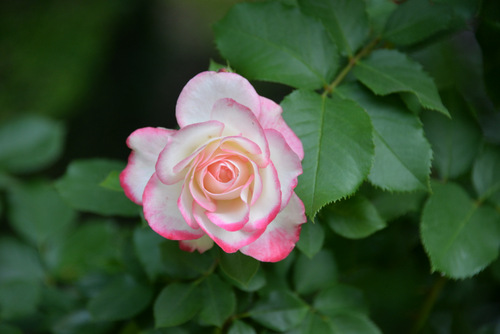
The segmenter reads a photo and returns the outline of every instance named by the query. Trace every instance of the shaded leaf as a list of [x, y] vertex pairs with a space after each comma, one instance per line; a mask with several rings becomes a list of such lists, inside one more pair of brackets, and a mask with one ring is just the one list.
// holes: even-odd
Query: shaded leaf
[[137, 227], [134, 231], [133, 239], [135, 252], [145, 271], [148, 276], [152, 281], [166, 272], [163, 264], [161, 255], [160, 244], [165, 241], [165, 239], [148, 227]]
[[386, 227], [385, 221], [381, 218], [373, 204], [363, 196], [358, 195], [345, 200], [330, 204], [321, 211], [319, 215], [321, 221], [327, 222], [332, 229], [337, 233], [345, 237], [354, 239], [367, 237], [377, 231]]
[[325, 315], [333, 317], [340, 314], [350, 313], [351, 314], [368, 314], [368, 308], [364, 299], [362, 291], [356, 288], [347, 285], [337, 284], [322, 291], [321, 290], [315, 298], [313, 305], [316, 310]]
[[238, 72], [249, 79], [253, 79], [277, 82], [300, 88], [319, 88], [328, 84], [338, 68], [338, 54], [335, 46], [320, 23], [313, 19], [301, 13], [298, 8], [290, 7], [275, 1], [262, 3], [245, 3], [235, 5], [223, 19], [214, 25], [216, 44], [221, 53]]
[[238, 320], [237, 320], [232, 323], [230, 327], [229, 326], [228, 334], [255, 334], [257, 333], [254, 328], [242, 321]]
[[368, 17], [365, 11], [365, 3], [361, 0], [299, 0], [299, 4], [303, 12], [307, 14], [320, 19], [340, 51], [345, 55], [349, 56], [353, 56], [366, 40], [369, 34], [369, 26]]
[[375, 153], [373, 163], [368, 177], [371, 183], [383, 189], [394, 191], [428, 190], [432, 151], [429, 143], [425, 137], [422, 125], [417, 116], [408, 112], [398, 100], [388, 98], [384, 99], [375, 97], [359, 85], [351, 84], [339, 87], [338, 92], [356, 101], [366, 110], [371, 119], [373, 126], [373, 138], [375, 146]]
[[120, 171], [111, 171], [107, 176], [99, 185], [107, 189], [116, 191], [123, 192], [123, 189], [120, 184]]
[[323, 250], [319, 252], [311, 259], [302, 254], [300, 254], [298, 259], [295, 264], [293, 275], [294, 286], [296, 291], [301, 294], [309, 294], [335, 284], [338, 274], [335, 260], [331, 252], [327, 250]]
[[355, 191], [367, 176], [370, 169], [373, 153], [372, 130], [370, 119], [363, 109], [354, 102], [342, 99], [334, 95], [331, 99], [312, 92], [298, 90], [287, 96], [282, 103], [285, 119], [302, 141], [304, 147], [305, 155], [303, 162], [303, 174], [299, 176], [298, 184], [296, 191], [304, 203], [307, 215], [312, 219], [321, 207], [328, 203], [347, 197]]
[[244, 285], [248, 285], [252, 278], [257, 272], [259, 268], [260, 262], [251, 257], [245, 255], [239, 252], [233, 253], [226, 253], [220, 252], [220, 267], [226, 275], [240, 283]]
[[342, 314], [331, 318], [332, 327], [333, 329], [332, 333], [335, 334], [383, 334], [380, 330], [367, 316], [358, 314]]
[[164, 268], [168, 275], [174, 278], [196, 278], [207, 272], [214, 262], [214, 259], [206, 252], [202, 254], [193, 252], [193, 253], [181, 250], [177, 241], [166, 240], [160, 244], [161, 257]]
[[201, 307], [201, 304], [198, 297], [201, 292], [198, 286], [193, 284], [179, 283], [171, 283], [161, 291], [156, 300], [154, 306], [154, 315], [156, 327], [170, 327], [182, 324], [194, 317]]
[[455, 178], [465, 173], [470, 169], [478, 150], [481, 140], [481, 133], [473, 118], [467, 112], [466, 107], [460, 97], [452, 92], [448, 92], [443, 95], [451, 113], [452, 120], [436, 113], [426, 112], [422, 113], [422, 118], [426, 135], [430, 142], [434, 151], [433, 164], [442, 179]]
[[56, 182], [56, 186], [62, 197], [75, 209], [104, 215], [136, 216], [140, 212], [139, 207], [128, 199], [123, 192], [118, 192], [104, 188], [98, 185], [113, 171], [124, 169], [124, 163], [116, 161], [101, 159], [90, 159], [74, 161], [69, 165], [65, 175]]
[[89, 301], [88, 308], [94, 319], [98, 321], [112, 321], [128, 319], [134, 316], [148, 306], [152, 296], [152, 291], [151, 287], [146, 286], [137, 282], [132, 276], [124, 275], [109, 281], [105, 287], [95, 296]]
[[44, 272], [42, 266], [35, 250], [13, 238], [7, 237], [2, 237], [0, 240], [0, 269], [0, 282], [15, 281], [21, 281], [25, 280], [32, 281], [38, 281], [42, 279], [44, 275]]
[[380, 49], [373, 52], [365, 59], [358, 62], [353, 71], [354, 75], [365, 85], [378, 95], [387, 95], [393, 93], [407, 92], [416, 95], [421, 105], [425, 108], [438, 111], [449, 117], [449, 112], [442, 103], [435, 84], [431, 78], [422, 69], [421, 65], [408, 58], [406, 55], [395, 50]]
[[464, 278], [469, 277], [479, 272], [492, 262], [498, 255], [500, 243], [500, 215], [492, 208], [485, 206], [480, 207], [470, 199], [467, 193], [458, 185], [450, 183], [444, 185], [436, 183], [433, 186], [433, 193], [427, 201], [423, 210], [421, 225], [421, 234], [423, 245], [430, 258], [433, 270], [439, 271], [451, 278]]
[[474, 163], [472, 174], [472, 179], [474, 186], [479, 198], [483, 200], [487, 200], [494, 204], [495, 206], [500, 207], [500, 148], [497, 146], [485, 146], [483, 150]]
[[283, 332], [292, 328], [300, 324], [306, 315], [308, 310], [308, 305], [289, 291], [274, 290], [270, 294], [257, 302], [254, 308], [249, 311], [250, 317], [261, 325], [270, 329]]
[[9, 214], [10, 222], [13, 228], [30, 241], [37, 245], [41, 245], [50, 237], [67, 227], [74, 221], [76, 214], [61, 198], [52, 185], [45, 182], [36, 182], [38, 183], [27, 184], [19, 183], [10, 189], [9, 194], [9, 205], [10, 209]]
[[234, 313], [236, 306], [236, 297], [230, 285], [229, 285], [221, 280], [215, 275], [209, 275], [203, 282], [202, 288], [203, 294], [203, 305], [199, 314], [200, 318], [204, 323], [216, 326], [221, 327], [230, 316]]
[[311, 258], [318, 252], [322, 249], [325, 237], [325, 233], [323, 228], [321, 224], [317, 222], [308, 221], [307, 224], [301, 225], [301, 230], [299, 242], [298, 241], [297, 246], [307, 257]]
[[388, 222], [393, 220], [409, 212], [416, 212], [420, 207], [427, 194], [423, 191], [419, 192], [404, 193], [394, 192], [389, 192], [376, 189], [368, 194], [370, 200], [377, 210], [382, 219]]
[[317, 334], [331, 334], [333, 331], [329, 319], [316, 313], [309, 312], [305, 318], [299, 326], [287, 334], [308, 334], [312, 333]]
[[[41, 298], [40, 283], [35, 281], [28, 279], [15, 280], [6, 282], [0, 282], [0, 317], [3, 319], [12, 319], [19, 318], [34, 314]], [[1, 270], [5, 270], [3, 266]]]
[[423, 40], [448, 27], [452, 17], [451, 7], [427, 0], [409, 0], [400, 4], [387, 21], [383, 35], [383, 38], [398, 45], [409, 45]]
[[61, 123], [43, 117], [32, 115], [25, 115], [21, 117], [14, 118], [0, 125], [0, 170], [6, 170], [12, 173], [21, 173], [30, 172], [42, 169], [52, 163], [59, 157], [62, 152], [65, 130]]

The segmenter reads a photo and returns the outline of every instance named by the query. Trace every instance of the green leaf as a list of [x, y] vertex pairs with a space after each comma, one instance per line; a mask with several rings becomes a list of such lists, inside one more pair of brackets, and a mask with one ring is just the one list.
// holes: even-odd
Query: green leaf
[[386, 227], [386, 223], [379, 215], [376, 208], [368, 199], [363, 196], [358, 195], [345, 200], [330, 204], [320, 212], [320, 220], [328, 223], [332, 230], [344, 237], [355, 239], [367, 237], [377, 231]]
[[134, 231], [133, 239], [134, 247], [137, 256], [150, 280], [153, 281], [160, 276], [166, 273], [162, 260], [160, 248], [160, 244], [165, 241], [165, 239], [148, 227], [137, 227]]
[[380, 35], [384, 29], [387, 21], [391, 15], [398, 6], [397, 4], [391, 1], [381, 0], [366, 0], [366, 11], [374, 33], [374, 35]]
[[12, 226], [15, 230], [36, 245], [41, 245], [50, 237], [69, 226], [75, 219], [75, 212], [62, 200], [60, 196], [52, 186], [46, 182], [37, 182], [29, 184], [18, 183], [10, 189], [8, 195], [10, 211], [9, 212], [9, 219]]
[[229, 254], [221, 252], [220, 255], [220, 267], [226, 275], [240, 283], [244, 285], [248, 285], [252, 278], [257, 272], [259, 268], [260, 262], [251, 257], [245, 255], [239, 252]]
[[360, 104], [367, 112], [371, 119], [374, 129], [373, 133], [375, 148], [374, 160], [368, 177], [371, 183], [383, 189], [395, 191], [429, 190], [429, 178], [432, 154], [431, 147], [424, 135], [423, 127], [417, 116], [408, 112], [399, 101], [389, 98], [384, 99], [375, 97], [359, 85], [350, 84], [341, 86], [337, 91]]
[[202, 307], [199, 316], [204, 323], [216, 326], [221, 328], [227, 319], [235, 312], [236, 304], [236, 296], [230, 285], [219, 279], [217, 275], [210, 275], [204, 280], [202, 285], [203, 293]]
[[0, 333], [7, 334], [23, 334], [23, 332], [18, 328], [8, 324], [3, 323], [1, 324], [0, 325]]
[[479, 206], [471, 200], [466, 192], [458, 185], [450, 183], [444, 185], [436, 183], [433, 186], [433, 193], [427, 201], [423, 210], [421, 225], [421, 234], [423, 245], [430, 258], [433, 271], [439, 271], [448, 276], [456, 279], [469, 277], [479, 272], [492, 262], [498, 255], [500, 243], [500, 215], [493, 209], [487, 206]]
[[367, 316], [358, 314], [342, 314], [331, 318], [332, 328], [333, 329], [332, 333], [335, 334], [383, 334], [380, 330]]
[[369, 194], [369, 198], [372, 203], [383, 220], [388, 222], [410, 212], [416, 212], [420, 207], [427, 192], [419, 192], [403, 193], [382, 191], [377, 189]]
[[300, 325], [300, 326], [287, 333], [290, 334], [312, 334], [310, 333], [319, 334], [331, 334], [333, 330], [330, 323], [329, 319], [316, 313], [309, 312], [304, 319]]
[[78, 210], [105, 215], [136, 216], [139, 214], [139, 207], [128, 199], [123, 192], [119, 193], [99, 186], [100, 183], [113, 171], [119, 170], [124, 168], [124, 164], [121, 162], [103, 159], [75, 160], [69, 165], [65, 175], [56, 182], [56, 187], [64, 199], [74, 208]]
[[65, 313], [63, 317], [58, 319], [51, 327], [53, 334], [60, 334], [73, 333], [80, 334], [106, 334], [111, 332], [114, 324], [111, 322], [94, 322], [90, 313], [86, 310], [80, 310], [76, 310], [69, 313]]
[[361, 0], [298, 0], [302, 11], [306, 14], [316, 17], [321, 20], [330, 35], [343, 55], [353, 56], [366, 40], [369, 34], [369, 26], [368, 17], [365, 11], [365, 3]]
[[100, 219], [95, 219], [86, 221], [75, 230], [68, 235], [64, 241], [55, 252], [56, 271], [58, 275], [64, 279], [71, 280], [75, 279], [90, 271], [100, 270], [105, 269], [110, 270], [116, 267], [116, 262], [119, 255], [118, 244], [119, 246], [120, 238], [117, 228], [108, 221]]
[[315, 298], [313, 305], [316, 310], [325, 315], [332, 317], [342, 314], [368, 314], [368, 308], [364, 299], [362, 291], [356, 288], [347, 285], [337, 284], [320, 292]]
[[62, 152], [64, 139], [65, 129], [61, 123], [43, 117], [32, 115], [26, 115], [24, 116], [15, 118], [3, 123], [0, 127], [0, 170], [6, 170], [12, 173], [23, 173], [36, 171], [45, 168], [56, 160]]
[[[30, 315], [35, 313], [37, 305], [39, 304], [41, 295], [39, 282], [21, 279], [16, 281], [0, 282], [0, 317], [3, 319], [12, 319]], [[2, 271], [6, 269], [2, 267]]]
[[0, 269], [0, 282], [27, 280], [30, 281], [38, 281], [42, 279], [44, 275], [44, 272], [42, 266], [35, 250], [13, 238], [7, 237], [2, 237], [0, 240]]
[[322, 249], [325, 237], [325, 233], [323, 228], [321, 224], [317, 222], [308, 221], [307, 223], [301, 226], [300, 238], [297, 246], [305, 255], [311, 258], [318, 252]]
[[222, 270], [222, 272], [224, 279], [234, 286], [243, 291], [248, 292], [252, 292], [257, 291], [264, 287], [267, 283], [266, 277], [263, 269], [259, 265], [259, 269], [257, 271], [248, 282], [244, 284], [241, 282], [236, 280], [229, 276]]
[[388, 19], [383, 36], [383, 38], [398, 45], [410, 45], [423, 40], [442, 30], [447, 29], [452, 17], [452, 12], [450, 6], [448, 6], [427, 0], [409, 0], [400, 4]]
[[196, 252], [189, 252], [181, 250], [177, 241], [166, 240], [160, 244], [161, 259], [166, 273], [173, 278], [185, 279], [186, 278], [196, 278], [207, 272], [214, 263], [214, 258], [207, 252], [200, 254]]
[[106, 177], [99, 185], [107, 189], [116, 191], [123, 192], [123, 189], [120, 184], [120, 171], [111, 171]]
[[398, 92], [407, 92], [416, 95], [421, 105], [425, 108], [438, 111], [449, 117], [449, 113], [442, 103], [436, 87], [433, 80], [422, 69], [421, 65], [413, 61], [403, 54], [395, 50], [389, 50], [383, 49], [374, 51], [365, 59], [358, 62], [353, 71], [354, 75], [365, 85], [378, 95], [386, 95]]
[[442, 179], [456, 178], [468, 171], [472, 165], [481, 141], [481, 132], [474, 119], [470, 116], [463, 100], [455, 94], [451, 92], [443, 95], [449, 107], [452, 119], [447, 118], [435, 113], [425, 112], [422, 115], [425, 133], [431, 144], [434, 152], [433, 164]]
[[312, 219], [321, 207], [328, 203], [344, 198], [354, 193], [369, 173], [373, 156], [372, 125], [366, 112], [353, 101], [342, 99], [334, 95], [331, 99], [312, 92], [298, 90], [287, 96], [282, 103], [285, 119], [302, 141], [304, 147], [305, 155], [303, 162], [303, 173], [299, 178], [298, 185], [296, 191], [304, 203], [307, 215]]
[[194, 317], [201, 307], [199, 296], [201, 291], [198, 286], [194, 284], [178, 283], [172, 283], [163, 289], [157, 298], [154, 305], [154, 314], [156, 327], [173, 327], [184, 323]]
[[249, 311], [249, 314], [251, 318], [263, 326], [270, 329], [283, 332], [288, 330], [300, 324], [308, 312], [308, 305], [289, 291], [274, 290], [267, 296], [257, 302], [254, 308]]
[[236, 4], [229, 12], [226, 17], [214, 25], [215, 37], [216, 44], [221, 53], [238, 72], [249, 79], [253, 79], [277, 82], [295, 87], [316, 89], [327, 85], [332, 79], [338, 68], [338, 54], [335, 46], [329, 37], [321, 23], [301, 13], [298, 8], [286, 6], [278, 2]]
[[487, 200], [494, 204], [495, 206], [500, 207], [500, 150], [498, 146], [485, 146], [483, 150], [474, 163], [472, 174], [472, 180], [476, 191], [479, 197], [483, 200]]
[[295, 289], [298, 293], [306, 295], [325, 288], [336, 283], [337, 275], [337, 268], [335, 260], [331, 252], [325, 249], [318, 253], [311, 259], [302, 254], [300, 254], [298, 259], [295, 264], [293, 278]]
[[127, 275], [123, 275], [109, 281], [101, 291], [89, 301], [88, 308], [93, 317], [97, 321], [110, 321], [123, 320], [131, 318], [148, 306], [152, 296], [152, 288], [139, 283], [132, 277]]
[[228, 334], [256, 334], [257, 332], [249, 325], [242, 321], [238, 320], [237, 320], [232, 323], [230, 327], [229, 326]]

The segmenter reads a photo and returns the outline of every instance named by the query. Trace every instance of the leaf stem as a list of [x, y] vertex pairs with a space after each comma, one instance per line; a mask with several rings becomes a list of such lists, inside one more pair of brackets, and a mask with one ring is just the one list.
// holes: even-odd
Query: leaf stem
[[424, 302], [419, 312], [415, 322], [412, 329], [410, 333], [412, 334], [416, 334], [420, 332], [426, 323], [431, 312], [440, 293], [447, 282], [447, 277], [441, 276], [435, 281]]
[[348, 63], [337, 76], [332, 83], [324, 88], [323, 96], [325, 96], [332, 93], [334, 90], [343, 80], [360, 59], [364, 57], [369, 54], [378, 43], [380, 39], [379, 37], [374, 39], [362, 49], [353, 57], [350, 58]]

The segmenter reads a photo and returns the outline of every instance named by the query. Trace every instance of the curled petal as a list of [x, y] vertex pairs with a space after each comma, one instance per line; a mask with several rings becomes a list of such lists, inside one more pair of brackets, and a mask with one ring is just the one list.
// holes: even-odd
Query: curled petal
[[248, 204], [238, 199], [226, 201], [218, 201], [217, 208], [215, 212], [211, 212], [207, 211], [205, 214], [211, 222], [227, 231], [236, 231], [240, 229], [248, 222], [249, 218], [249, 209]]
[[271, 159], [276, 169], [280, 184], [282, 197], [281, 200], [281, 208], [283, 208], [287, 205], [289, 200], [293, 193], [293, 191], [297, 184], [297, 178], [302, 172], [302, 167], [300, 159], [290, 147], [278, 131], [272, 129], [268, 129], [265, 131], [268, 140], [271, 154]]
[[183, 89], [178, 99], [176, 107], [176, 116], [178, 123], [181, 128], [191, 124], [203, 122], [210, 120], [212, 108], [216, 101], [222, 98], [230, 98], [247, 107], [258, 117], [260, 113], [260, 103], [259, 96], [251, 84], [244, 78], [238, 74], [225, 72], [215, 72], [207, 71], [199, 74], [190, 80]]
[[129, 156], [127, 167], [120, 173], [120, 183], [127, 197], [137, 204], [142, 205], [142, 197], [145, 187], [155, 170], [155, 165], [159, 155], [167, 143], [170, 136], [172, 136], [177, 131], [161, 128], [156, 128], [149, 127], [136, 130], [127, 138], [127, 146], [133, 150]]
[[244, 231], [243, 229], [236, 231], [228, 231], [218, 226], [209, 220], [202, 207], [198, 206], [194, 208], [194, 216], [199, 225], [211, 239], [215, 241], [225, 252], [232, 253], [249, 244], [256, 240], [264, 231], [265, 229], [249, 231]]
[[203, 123], [195, 124], [182, 128], [173, 136], [171, 136], [168, 143], [160, 154], [156, 166], [156, 172], [161, 181], [166, 184], [172, 184], [176, 183], [184, 178], [187, 172], [186, 168], [190, 163], [203, 149], [208, 144], [216, 138], [220, 136], [224, 127], [223, 124], [217, 121], [208, 121]]
[[241, 248], [240, 251], [245, 254], [253, 257], [260, 261], [271, 262], [277, 262], [287, 257], [294, 247], [299, 238], [301, 228], [301, 224], [306, 222], [303, 203], [294, 192], [288, 204], [277, 216], [271, 224], [270, 223], [264, 233], [255, 241]]
[[179, 245], [182, 250], [192, 252], [196, 250], [200, 253], [204, 253], [207, 250], [213, 247], [214, 243], [212, 239], [206, 235], [204, 235], [204, 236], [198, 239], [190, 240], [181, 240], [179, 241]]
[[304, 158], [304, 154], [302, 142], [300, 140], [285, 122], [282, 117], [282, 110], [281, 106], [277, 104], [273, 101], [264, 97], [260, 97], [261, 103], [261, 113], [259, 119], [261, 126], [265, 129], [274, 129], [281, 133], [285, 139], [287, 143], [298, 156], [301, 160]]
[[155, 173], [151, 178], [145, 189], [143, 197], [143, 208], [145, 219], [153, 230], [165, 238], [173, 240], [182, 240], [199, 238], [205, 234], [202, 229], [194, 229], [187, 224], [177, 206], [177, 202], [182, 190], [182, 182], [171, 185], [166, 185], [161, 182]]

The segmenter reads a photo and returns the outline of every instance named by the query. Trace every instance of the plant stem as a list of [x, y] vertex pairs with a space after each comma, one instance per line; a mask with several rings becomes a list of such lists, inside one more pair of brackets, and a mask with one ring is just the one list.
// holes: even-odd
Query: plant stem
[[435, 281], [424, 302], [419, 312], [415, 322], [412, 329], [410, 333], [412, 334], [416, 334], [420, 332], [426, 323], [435, 303], [447, 280], [445, 276], [441, 276]]
[[355, 56], [350, 58], [348, 63], [337, 76], [331, 84], [324, 88], [323, 96], [327, 95], [332, 93], [337, 86], [338, 86], [360, 59], [369, 54], [372, 50], [378, 43], [380, 39], [378, 37], [374, 39], [362, 49]]

